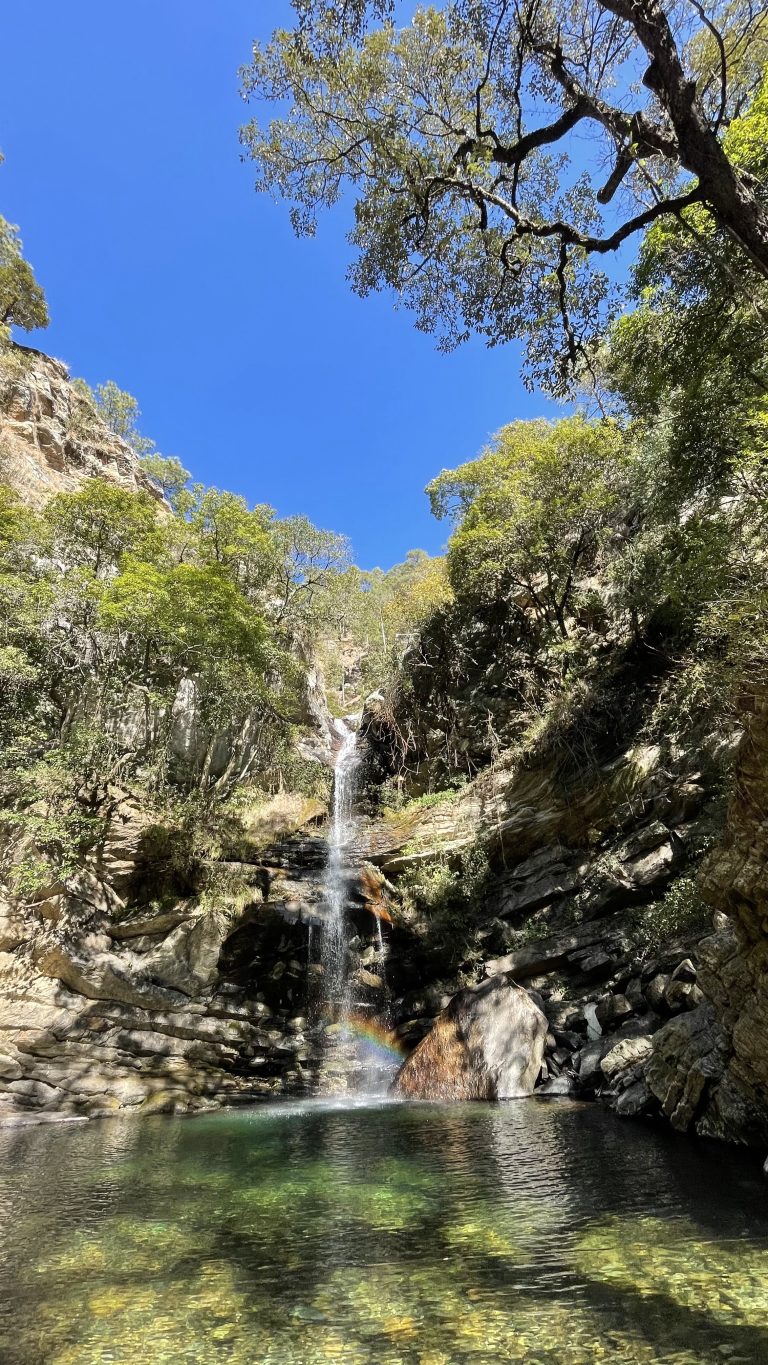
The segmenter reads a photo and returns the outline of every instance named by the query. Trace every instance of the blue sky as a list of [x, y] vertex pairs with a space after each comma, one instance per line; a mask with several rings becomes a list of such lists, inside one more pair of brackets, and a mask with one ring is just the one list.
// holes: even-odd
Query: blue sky
[[503, 422], [553, 411], [551, 403], [523, 391], [515, 349], [489, 351], [475, 342], [445, 357], [386, 296], [358, 300], [346, 284], [345, 214], [325, 218], [316, 240], [295, 240], [284, 207], [254, 194], [251, 168], [239, 160], [238, 127], [249, 115], [238, 94], [237, 70], [248, 58], [253, 37], [265, 37], [289, 12], [284, 0], [139, 0], [113, 5], [100, 0], [37, 0], [5, 7], [0, 68], [0, 213], [21, 226], [25, 250], [47, 292], [53, 325], [33, 341], [61, 358], [92, 384], [111, 378], [140, 399], [143, 429], [165, 454], [177, 454], [197, 478], [273, 504], [282, 516], [303, 511], [319, 524], [348, 534], [359, 563], [387, 567], [416, 545], [437, 552], [447, 529], [432, 520], [422, 487], [439, 470], [471, 457]]

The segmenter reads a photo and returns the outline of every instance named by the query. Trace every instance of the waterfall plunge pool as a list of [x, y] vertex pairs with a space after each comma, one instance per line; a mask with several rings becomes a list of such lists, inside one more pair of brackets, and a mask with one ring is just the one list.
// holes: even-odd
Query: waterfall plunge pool
[[271, 1106], [194, 1118], [115, 1119], [88, 1124], [0, 1130], [0, 1359], [7, 1365], [88, 1365], [94, 1362], [308, 1365], [330, 1361], [370, 1365], [461, 1365], [465, 1362], [524, 1362], [528, 1365], [590, 1365], [595, 1361], [697, 1365], [768, 1361], [768, 1192], [756, 1157], [676, 1138], [669, 1133], [618, 1121], [595, 1106], [531, 1100], [494, 1106], [322, 1101]]

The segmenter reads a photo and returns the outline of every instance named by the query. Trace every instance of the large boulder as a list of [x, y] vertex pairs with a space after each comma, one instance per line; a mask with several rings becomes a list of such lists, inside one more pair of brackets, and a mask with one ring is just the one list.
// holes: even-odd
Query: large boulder
[[525, 991], [515, 984], [509, 975], [499, 975], [457, 994], [436, 1020], [432, 1028], [403, 1065], [394, 1083], [394, 1093], [406, 1098], [437, 1100], [487, 1100], [521, 1098], [531, 1094], [540, 1071], [548, 1028], [546, 1017]]

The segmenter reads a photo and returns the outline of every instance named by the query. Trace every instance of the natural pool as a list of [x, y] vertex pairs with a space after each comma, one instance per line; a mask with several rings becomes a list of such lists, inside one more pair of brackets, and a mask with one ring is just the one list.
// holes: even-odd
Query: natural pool
[[755, 1157], [695, 1145], [662, 1132], [618, 1122], [594, 1106], [530, 1101], [495, 1107], [374, 1104], [343, 1108], [320, 1104], [288, 1105], [194, 1119], [117, 1120], [72, 1127], [0, 1130], [0, 1357], [5, 1365], [190, 1362], [366, 1362], [423, 1365], [507, 1361], [538, 1365], [580, 1365], [595, 1361], [692, 1365], [768, 1361], [768, 1192]]

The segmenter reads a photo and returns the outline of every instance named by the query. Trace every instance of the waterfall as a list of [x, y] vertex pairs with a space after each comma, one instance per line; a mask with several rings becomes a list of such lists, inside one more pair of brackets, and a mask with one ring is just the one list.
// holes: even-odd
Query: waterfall
[[[319, 1077], [320, 1093], [331, 1094], [353, 1090], [360, 1094], [382, 1094], [386, 1089], [399, 1060], [389, 1033], [386, 981], [387, 948], [379, 914], [368, 914], [368, 926], [356, 931], [353, 916], [361, 916], [357, 868], [350, 860], [350, 847], [357, 829], [354, 808], [357, 770], [360, 762], [356, 732], [339, 719], [335, 723], [341, 742], [334, 765], [332, 809], [325, 874], [325, 902], [319, 958], [322, 968], [322, 1042]], [[363, 969], [363, 961], [376, 964], [380, 977], [378, 984], [376, 975]], [[373, 941], [361, 952], [361, 933], [364, 941], [369, 935]]]
[[334, 722], [342, 741], [334, 766], [332, 820], [329, 839], [326, 878], [327, 906], [323, 935], [321, 960], [324, 968], [324, 989], [325, 1003], [342, 1023], [349, 1013], [350, 991], [348, 964], [348, 937], [346, 910], [350, 880], [350, 870], [346, 861], [346, 848], [354, 833], [355, 824], [353, 810], [355, 773], [359, 763], [356, 732], [340, 720]]

